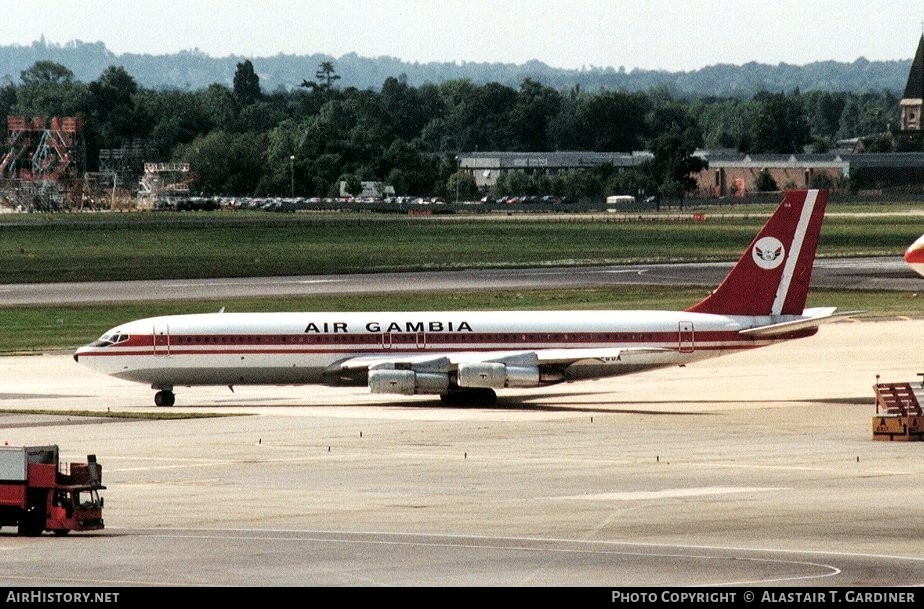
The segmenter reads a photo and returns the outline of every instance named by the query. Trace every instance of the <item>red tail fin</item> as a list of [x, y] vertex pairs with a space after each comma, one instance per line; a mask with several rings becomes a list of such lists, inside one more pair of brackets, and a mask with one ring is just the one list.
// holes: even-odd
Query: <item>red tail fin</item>
[[798, 315], [804, 311], [819, 236], [828, 194], [827, 190], [788, 191], [780, 205], [739, 260], [716, 290], [702, 301], [686, 310], [692, 312], [734, 315]]

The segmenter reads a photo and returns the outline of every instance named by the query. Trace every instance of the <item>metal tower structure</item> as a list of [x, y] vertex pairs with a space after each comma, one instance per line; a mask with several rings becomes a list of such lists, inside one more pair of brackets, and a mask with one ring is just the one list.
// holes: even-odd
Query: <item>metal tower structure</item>
[[135, 138], [128, 143], [119, 148], [101, 149], [99, 153], [99, 174], [114, 174], [117, 183], [123, 185], [127, 188], [137, 182], [142, 174], [145, 157], [151, 157], [155, 152], [147, 139]]
[[179, 198], [189, 197], [189, 187], [192, 180], [189, 163], [160, 163], [146, 162], [144, 166], [144, 174], [139, 183], [138, 195], [144, 206], [151, 208], [171, 207]]
[[82, 171], [85, 165], [85, 144], [83, 138], [83, 121], [78, 117], [33, 117], [30, 121], [20, 116], [7, 116], [7, 151], [0, 162], [0, 179], [4, 184], [7, 197], [23, 208], [50, 211], [79, 202], [81, 195], [82, 181], [76, 178]]

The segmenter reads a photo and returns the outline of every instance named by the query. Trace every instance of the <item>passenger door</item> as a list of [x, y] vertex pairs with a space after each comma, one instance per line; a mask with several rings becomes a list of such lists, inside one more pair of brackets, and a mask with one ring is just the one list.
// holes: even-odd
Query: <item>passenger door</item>
[[153, 330], [153, 349], [154, 355], [159, 355], [168, 356], [170, 353], [170, 343], [169, 326], [165, 323], [159, 323], [154, 323]]
[[680, 321], [678, 331], [679, 353], [692, 353], [695, 349], [694, 331], [693, 322]]

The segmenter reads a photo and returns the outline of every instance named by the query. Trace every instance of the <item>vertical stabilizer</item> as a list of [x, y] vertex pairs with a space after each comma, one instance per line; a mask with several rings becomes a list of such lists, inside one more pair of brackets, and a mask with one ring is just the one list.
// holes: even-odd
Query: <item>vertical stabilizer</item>
[[716, 290], [702, 301], [686, 310], [693, 312], [734, 315], [800, 315], [804, 310], [828, 194], [828, 190], [802, 190], [786, 192], [784, 199], [754, 240]]

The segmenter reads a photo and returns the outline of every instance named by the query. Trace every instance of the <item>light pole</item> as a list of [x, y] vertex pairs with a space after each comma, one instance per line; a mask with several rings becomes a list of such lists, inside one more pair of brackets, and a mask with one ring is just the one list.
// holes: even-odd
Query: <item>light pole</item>
[[290, 155], [290, 197], [294, 199], [294, 155]]

